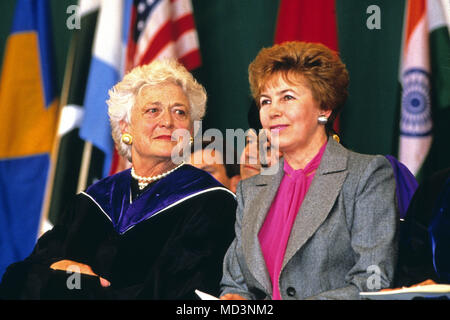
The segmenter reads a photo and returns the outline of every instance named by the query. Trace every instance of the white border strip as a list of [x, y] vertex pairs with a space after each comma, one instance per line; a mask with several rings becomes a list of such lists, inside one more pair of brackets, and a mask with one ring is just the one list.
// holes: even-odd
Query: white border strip
[[94, 200], [94, 198], [85, 192], [84, 191], [80, 192], [80, 193], [86, 196], [92, 200], [98, 207], [102, 212], [108, 219], [109, 220], [112, 222], [112, 220], [99, 204]]

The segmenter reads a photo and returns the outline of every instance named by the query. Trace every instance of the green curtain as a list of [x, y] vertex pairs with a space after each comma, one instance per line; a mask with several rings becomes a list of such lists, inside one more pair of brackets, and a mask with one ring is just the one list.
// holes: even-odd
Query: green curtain
[[[398, 74], [405, 0], [337, 0], [336, 4], [340, 55], [347, 66], [350, 74], [349, 98], [343, 110], [341, 118], [341, 138], [345, 146], [358, 152], [373, 154], [397, 154], [399, 111], [400, 112]], [[202, 66], [194, 72], [195, 77], [206, 87], [208, 94], [208, 109], [203, 124], [203, 129], [218, 128], [225, 134], [225, 129], [248, 129], [248, 111], [251, 105], [247, 68], [260, 49], [272, 45], [278, 12], [279, 0], [192, 0], [195, 20], [199, 37], [202, 57]], [[67, 13], [66, 8], [72, 4], [76, 4], [77, 0], [51, 0], [54, 34], [58, 88], [61, 88], [65, 64], [71, 31], [66, 28]], [[0, 22], [0, 53], [2, 57], [6, 38], [10, 30], [14, 0], [0, 1], [3, 16]], [[372, 5], [376, 5], [380, 8], [381, 28], [369, 30], [366, 25], [367, 19], [372, 15], [365, 10]], [[433, 161], [427, 163], [430, 172], [449, 165], [440, 160], [435, 156]], [[439, 133], [438, 141], [448, 141], [448, 130], [444, 130]], [[444, 125], [434, 124], [440, 129]]]

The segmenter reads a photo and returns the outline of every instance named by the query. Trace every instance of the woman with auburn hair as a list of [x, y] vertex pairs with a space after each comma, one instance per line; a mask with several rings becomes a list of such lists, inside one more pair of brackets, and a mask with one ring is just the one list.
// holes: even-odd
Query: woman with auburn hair
[[192, 134], [194, 120], [200, 120], [205, 113], [206, 91], [183, 66], [174, 60], [157, 60], [148, 65], [135, 68], [110, 90], [108, 103], [113, 137], [120, 154], [131, 161], [132, 167], [95, 183], [76, 196], [73, 203], [51, 231], [44, 234], [39, 240], [32, 254], [26, 260], [11, 265], [7, 270], [0, 285], [0, 299], [196, 299], [195, 288], [218, 294], [222, 268], [223, 256], [233, 238], [233, 227], [236, 202], [233, 194], [207, 173], [190, 165], [173, 161], [172, 154], [177, 142], [173, 140], [176, 129]]
[[221, 284], [221, 300], [243, 299], [358, 299], [361, 291], [378, 290], [392, 285], [396, 261], [398, 212], [396, 206], [394, 173], [388, 160], [383, 156], [362, 155], [351, 151], [341, 145], [332, 130], [334, 121], [345, 103], [349, 78], [346, 68], [336, 53], [321, 44], [298, 42], [288, 42], [261, 50], [249, 67], [249, 78], [252, 94], [259, 108], [261, 124], [268, 134], [271, 144], [278, 147], [283, 156], [277, 164], [279, 170], [273, 175], [258, 175], [241, 181], [236, 192], [238, 203], [235, 228], [235, 239], [227, 251], [224, 262], [224, 273]]

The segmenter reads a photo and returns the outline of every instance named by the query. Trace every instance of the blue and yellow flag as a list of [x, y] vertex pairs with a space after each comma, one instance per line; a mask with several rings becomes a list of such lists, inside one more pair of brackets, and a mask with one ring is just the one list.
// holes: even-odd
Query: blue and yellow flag
[[0, 82], [0, 251], [0, 278], [9, 264], [23, 259], [31, 253], [36, 241], [50, 160], [50, 154], [57, 125], [58, 107], [53, 85], [51, 39], [49, 21], [49, 8], [47, 0], [17, 0], [11, 33], [7, 40]]

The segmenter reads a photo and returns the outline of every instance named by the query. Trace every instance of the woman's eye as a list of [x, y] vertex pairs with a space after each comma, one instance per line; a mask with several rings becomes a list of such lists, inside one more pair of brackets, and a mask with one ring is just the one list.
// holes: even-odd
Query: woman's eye
[[181, 120], [182, 119], [186, 119], [187, 115], [187, 111], [183, 109], [174, 109], [174, 116]]
[[270, 104], [270, 100], [268, 99], [262, 99], [260, 102], [260, 104], [261, 106]]
[[157, 107], [147, 107], [149, 108], [144, 109], [143, 116], [147, 117], [152, 118], [158, 117], [160, 113], [160, 109]]
[[286, 95], [282, 98], [286, 101], [293, 100], [294, 98], [294, 97], [290, 95]]
[[156, 108], [149, 108], [145, 110], [145, 113], [157, 113], [158, 111], [158, 109]]

